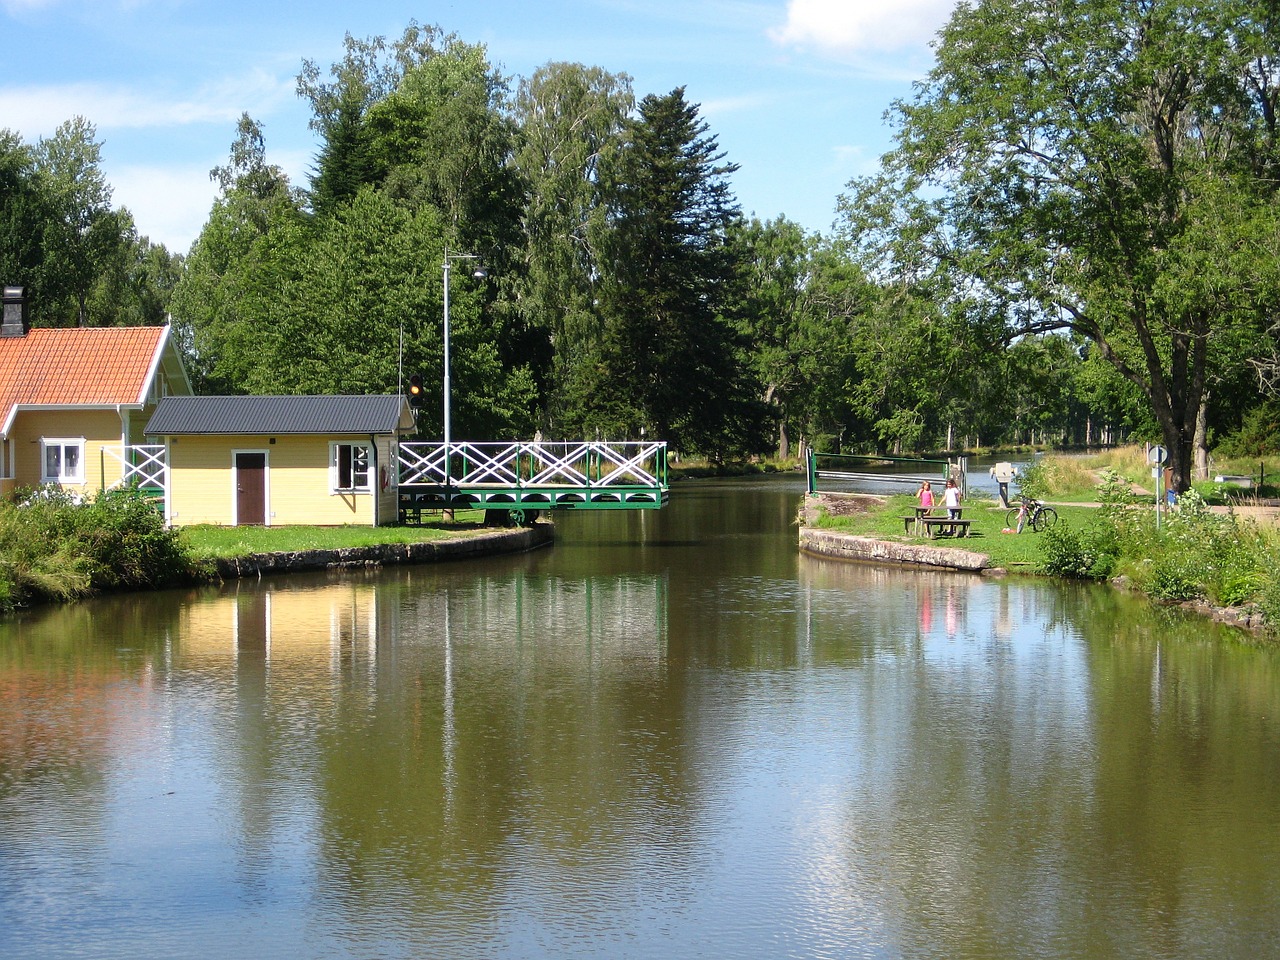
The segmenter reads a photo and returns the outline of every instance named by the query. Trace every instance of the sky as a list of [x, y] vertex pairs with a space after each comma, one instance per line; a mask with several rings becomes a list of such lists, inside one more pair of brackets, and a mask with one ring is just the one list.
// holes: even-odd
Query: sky
[[208, 171], [226, 161], [240, 115], [246, 112], [263, 126], [268, 161], [281, 167], [295, 185], [306, 187], [319, 148], [307, 104], [296, 95], [295, 82], [304, 60], [316, 62], [323, 74], [342, 56], [344, 37], [398, 39], [411, 21], [438, 27], [487, 48], [490, 63], [516, 82], [550, 61], [577, 62], [632, 76], [636, 98], [683, 88], [730, 161], [740, 166], [731, 181], [744, 214], [769, 219], [784, 216], [810, 231], [829, 233], [839, 195], [851, 178], [870, 174], [893, 141], [883, 115], [932, 65], [931, 41], [950, 15], [952, 0], [420, 0], [36, 0], [0, 0], [0, 124], [32, 145], [78, 115], [95, 125], [114, 205], [130, 209], [141, 234], [177, 253], [186, 253], [206, 220], [217, 192]]

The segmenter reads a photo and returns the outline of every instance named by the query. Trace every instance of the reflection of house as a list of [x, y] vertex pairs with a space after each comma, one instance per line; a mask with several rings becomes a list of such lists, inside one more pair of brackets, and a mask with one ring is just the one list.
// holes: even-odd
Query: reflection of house
[[158, 400], [169, 394], [191, 394], [191, 387], [168, 327], [130, 327], [29, 329], [22, 287], [4, 287], [0, 345], [0, 493], [50, 482], [77, 493], [87, 493], [119, 484], [127, 463], [140, 453], [126, 448], [143, 442], [144, 427]]
[[397, 396], [255, 396], [251, 397], [170, 397], [161, 402], [146, 427], [146, 435], [164, 439], [169, 470], [165, 518], [174, 525], [205, 523], [226, 525], [383, 524], [398, 520], [395, 449], [401, 435], [414, 427], [407, 400]]

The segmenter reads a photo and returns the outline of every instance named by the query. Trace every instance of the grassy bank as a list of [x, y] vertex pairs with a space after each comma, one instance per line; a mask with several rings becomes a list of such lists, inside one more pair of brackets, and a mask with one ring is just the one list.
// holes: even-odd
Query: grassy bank
[[[825, 501], [814, 526], [870, 537], [916, 543], [942, 544], [988, 555], [994, 565], [1029, 572], [1041, 572], [1044, 561], [1044, 534], [1034, 534], [1028, 527], [1020, 534], [1005, 531], [1007, 508], [1000, 507], [995, 499], [975, 497], [964, 502], [963, 518], [971, 521], [968, 537], [941, 537], [933, 541], [914, 536], [905, 530], [904, 517], [914, 517], [915, 500], [910, 494], [887, 497], [849, 497]], [[1062, 523], [1086, 524], [1093, 508], [1082, 506], [1062, 506], [1057, 508]], [[940, 508], [937, 515], [946, 515]]]
[[[1105, 458], [1045, 457], [1022, 478], [1024, 492], [1053, 502], [1060, 518], [1056, 526], [1043, 533], [1005, 534], [1006, 514], [993, 500], [971, 499], [965, 505], [965, 518], [972, 520], [971, 537], [954, 539], [949, 544], [989, 555], [996, 566], [1075, 579], [1120, 579], [1158, 600], [1196, 601], [1224, 607], [1249, 607], [1261, 612], [1274, 636], [1280, 623], [1280, 533], [1273, 524], [1263, 525], [1212, 509], [1198, 489], [1182, 495], [1176, 508], [1157, 515], [1149, 496], [1139, 491], [1142, 469], [1150, 476], [1141, 451], [1126, 450]], [[913, 496], [829, 501], [815, 525], [883, 539], [911, 540], [902, 518], [913, 514]]]
[[449, 523], [441, 519], [413, 527], [200, 527], [169, 529], [152, 502], [134, 490], [106, 491], [83, 503], [54, 488], [26, 491], [12, 501], [0, 502], [0, 613], [43, 603], [71, 601], [110, 591], [150, 589], [200, 581], [209, 577], [210, 560], [266, 553], [286, 553], [457, 538], [483, 531], [483, 510], [457, 511]]
[[458, 510], [450, 522], [438, 519], [416, 526], [391, 526], [379, 527], [357, 526], [325, 527], [314, 526], [262, 527], [237, 527], [195, 526], [183, 528], [182, 536], [192, 557], [197, 559], [227, 558], [254, 554], [296, 552], [439, 540], [471, 535], [483, 529], [484, 510]]

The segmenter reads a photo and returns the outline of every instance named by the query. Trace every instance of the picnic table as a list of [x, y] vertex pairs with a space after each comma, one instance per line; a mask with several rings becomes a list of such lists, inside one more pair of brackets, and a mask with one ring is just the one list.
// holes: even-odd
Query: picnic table
[[927, 536], [932, 539], [945, 531], [948, 535], [965, 537], [969, 537], [969, 528], [972, 521], [954, 517], [926, 517], [921, 518], [921, 523]]

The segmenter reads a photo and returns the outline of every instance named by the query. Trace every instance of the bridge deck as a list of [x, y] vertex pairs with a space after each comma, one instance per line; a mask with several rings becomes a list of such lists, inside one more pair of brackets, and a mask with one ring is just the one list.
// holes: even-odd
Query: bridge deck
[[401, 520], [420, 519], [423, 511], [476, 508], [509, 511], [522, 520], [542, 510], [593, 509], [660, 509], [669, 499], [665, 442], [534, 442], [452, 444], [447, 456], [441, 443], [404, 443], [399, 446], [399, 496]]

